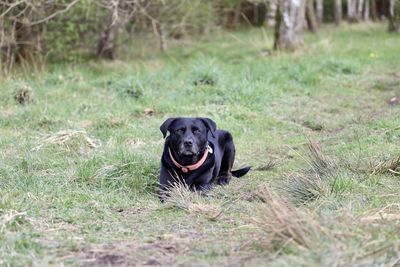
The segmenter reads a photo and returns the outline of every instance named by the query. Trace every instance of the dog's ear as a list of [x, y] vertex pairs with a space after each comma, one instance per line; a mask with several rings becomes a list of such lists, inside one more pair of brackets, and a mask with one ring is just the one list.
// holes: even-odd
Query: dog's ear
[[208, 118], [199, 118], [205, 125], [207, 128], [211, 133], [213, 137], [215, 137], [216, 125], [216, 123], [212, 120]]
[[176, 118], [169, 118], [160, 126], [160, 130], [162, 133], [164, 138], [166, 137], [167, 131], [168, 131], [170, 126], [175, 119]]

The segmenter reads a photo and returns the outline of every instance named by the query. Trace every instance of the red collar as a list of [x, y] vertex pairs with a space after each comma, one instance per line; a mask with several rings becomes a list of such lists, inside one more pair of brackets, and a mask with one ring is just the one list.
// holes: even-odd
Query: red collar
[[208, 145], [201, 159], [196, 163], [192, 165], [183, 166], [176, 161], [172, 155], [171, 150], [172, 149], [168, 148], [169, 154], [172, 161], [177, 168], [182, 169], [180, 170], [184, 173], [187, 173], [191, 171], [193, 171], [201, 167], [204, 163], [209, 153], [212, 153], [212, 148], [209, 146]]

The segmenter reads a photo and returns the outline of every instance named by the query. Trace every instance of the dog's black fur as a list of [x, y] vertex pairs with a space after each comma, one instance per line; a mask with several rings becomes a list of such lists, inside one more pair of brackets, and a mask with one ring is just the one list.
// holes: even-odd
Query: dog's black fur
[[[203, 192], [209, 191], [215, 183], [222, 185], [228, 184], [232, 176], [239, 177], [244, 175], [250, 170], [250, 166], [232, 172], [235, 155], [235, 148], [231, 134], [227, 131], [216, 129], [216, 123], [208, 118], [169, 118], [161, 125], [160, 129], [165, 138], [168, 132], [171, 134], [166, 138], [163, 152], [161, 160], [160, 181], [160, 187], [159, 194], [162, 199], [167, 193], [168, 187], [173, 185], [178, 182], [182, 182], [187, 185], [190, 189]], [[179, 168], [175, 166], [169, 154], [169, 148], [175, 160], [181, 165], [185, 166], [197, 163], [204, 154], [208, 146], [212, 147], [212, 153], [209, 153], [203, 165], [195, 170], [185, 173]]]

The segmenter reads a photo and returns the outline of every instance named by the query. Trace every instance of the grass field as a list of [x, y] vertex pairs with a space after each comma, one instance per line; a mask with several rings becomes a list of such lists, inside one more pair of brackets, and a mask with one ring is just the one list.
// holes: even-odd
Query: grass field
[[[46, 66], [46, 71], [16, 75], [0, 83], [0, 266], [82, 265], [89, 266], [163, 265], [189, 266], [400, 266], [400, 36], [386, 32], [386, 24], [345, 26], [338, 29], [328, 26], [315, 35], [306, 35], [304, 48], [292, 54], [270, 52], [272, 34], [259, 29], [217, 34], [201, 40], [172, 45], [167, 55], [144, 52], [147, 48], [135, 48], [133, 60]], [[173, 116], [206, 116], [214, 119], [219, 127], [232, 132], [237, 148], [236, 167], [250, 165], [254, 168], [247, 176], [234, 180], [227, 187], [217, 187], [208, 197], [201, 197], [177, 187], [168, 203], [162, 205], [155, 196], [163, 139], [158, 127], [165, 119]]]

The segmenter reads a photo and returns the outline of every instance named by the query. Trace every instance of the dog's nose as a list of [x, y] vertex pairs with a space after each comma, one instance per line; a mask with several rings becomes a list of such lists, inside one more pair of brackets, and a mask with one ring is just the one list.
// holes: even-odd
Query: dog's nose
[[191, 140], [185, 140], [184, 143], [185, 146], [192, 146], [193, 145], [193, 141]]

